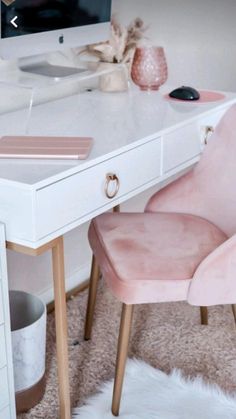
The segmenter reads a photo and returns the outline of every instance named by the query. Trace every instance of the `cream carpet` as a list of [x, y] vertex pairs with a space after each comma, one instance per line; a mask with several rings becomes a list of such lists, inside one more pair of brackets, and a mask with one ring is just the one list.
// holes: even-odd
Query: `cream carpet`
[[[200, 326], [199, 309], [183, 303], [169, 303], [137, 306], [135, 309], [129, 357], [136, 357], [167, 373], [174, 368], [180, 369], [184, 375], [194, 377], [200, 374], [206, 382], [218, 384], [221, 388], [233, 394], [236, 390], [236, 330], [232, 313], [230, 306], [213, 307], [209, 309], [209, 326]], [[87, 342], [83, 341], [83, 331], [87, 297], [87, 291], [68, 302], [69, 340], [69, 360], [72, 406], [81, 406], [90, 395], [95, 394], [101, 384], [114, 376], [114, 370], [121, 305], [112, 296], [107, 288], [101, 283], [97, 301], [92, 340]], [[40, 404], [26, 414], [19, 415], [19, 419], [55, 419], [59, 417], [58, 410], [54, 317], [52, 313], [48, 318], [47, 359], [47, 386], [45, 396]]]

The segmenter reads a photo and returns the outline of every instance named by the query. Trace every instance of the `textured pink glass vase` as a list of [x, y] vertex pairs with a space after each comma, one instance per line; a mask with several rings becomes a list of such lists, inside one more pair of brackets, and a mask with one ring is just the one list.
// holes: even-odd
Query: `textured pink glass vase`
[[166, 82], [168, 75], [167, 63], [166, 62], [164, 50], [162, 47], [137, 47], [135, 53], [131, 71], [131, 75], [133, 82], [139, 86], [141, 90], [158, 90], [160, 86]]

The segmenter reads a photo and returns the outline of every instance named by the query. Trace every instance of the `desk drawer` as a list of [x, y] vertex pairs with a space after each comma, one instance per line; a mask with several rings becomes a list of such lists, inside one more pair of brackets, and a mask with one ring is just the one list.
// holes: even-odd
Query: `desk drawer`
[[6, 357], [6, 343], [5, 338], [4, 325], [0, 326], [0, 368], [4, 367], [5, 366], [7, 362]]
[[[205, 117], [200, 120], [200, 130], [201, 142], [202, 150], [205, 146], [209, 141], [211, 137], [212, 132], [212, 128], [214, 129], [221, 119], [229, 107], [216, 111], [211, 113]], [[210, 132], [208, 132], [209, 127], [210, 128]]]
[[202, 118], [201, 121], [201, 125], [204, 126], [211, 125], [215, 127], [223, 116], [229, 107], [227, 107], [213, 112], [212, 112], [208, 115]]
[[[36, 205], [38, 217], [36, 236], [40, 238], [55, 230], [76, 220], [102, 207], [106, 210], [106, 205], [112, 206], [112, 201], [123, 196], [160, 176], [161, 168], [161, 143], [160, 139], [155, 139], [143, 145], [105, 161], [84, 171], [59, 182], [42, 189], [37, 192], [37, 201]], [[105, 190], [107, 181], [106, 176], [109, 172], [116, 175], [120, 183], [119, 189], [113, 200], [106, 196]], [[111, 181], [109, 186], [116, 188], [117, 184]], [[109, 190], [112, 194], [115, 190]]]
[[2, 287], [1, 278], [0, 280], [0, 327], [4, 322], [4, 315], [3, 300], [2, 291]]
[[197, 122], [192, 124], [189, 124], [177, 130], [172, 133], [167, 134], [163, 136], [163, 172], [165, 173], [184, 163], [200, 154], [201, 150], [201, 141]]
[[7, 367], [3, 367], [5, 368], [0, 369], [0, 411], [4, 408], [9, 404], [9, 399], [8, 386], [8, 382]]

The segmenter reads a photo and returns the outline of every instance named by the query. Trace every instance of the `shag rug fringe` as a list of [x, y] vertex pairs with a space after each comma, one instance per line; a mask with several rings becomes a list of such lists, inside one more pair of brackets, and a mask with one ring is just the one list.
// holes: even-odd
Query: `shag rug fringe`
[[[122, 396], [120, 412], [120, 419], [236, 419], [236, 398], [230, 396], [224, 393], [219, 387], [206, 384], [200, 377], [193, 379], [187, 379], [183, 377], [180, 371], [174, 370], [169, 376], [158, 370], [139, 360], [128, 360], [127, 364]], [[111, 412], [111, 405], [113, 385], [113, 380], [102, 385], [98, 394], [89, 398], [85, 405], [79, 408], [74, 408], [72, 419], [115, 419]]]

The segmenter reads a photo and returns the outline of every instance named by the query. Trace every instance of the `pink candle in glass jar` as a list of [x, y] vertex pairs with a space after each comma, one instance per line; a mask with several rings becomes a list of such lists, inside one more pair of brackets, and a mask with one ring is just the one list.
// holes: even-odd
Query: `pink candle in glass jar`
[[160, 86], [166, 82], [168, 75], [168, 70], [164, 50], [162, 47], [148, 46], [141, 47], [137, 47], [135, 52], [131, 71], [131, 75], [133, 82], [139, 86], [141, 90], [158, 90]]

